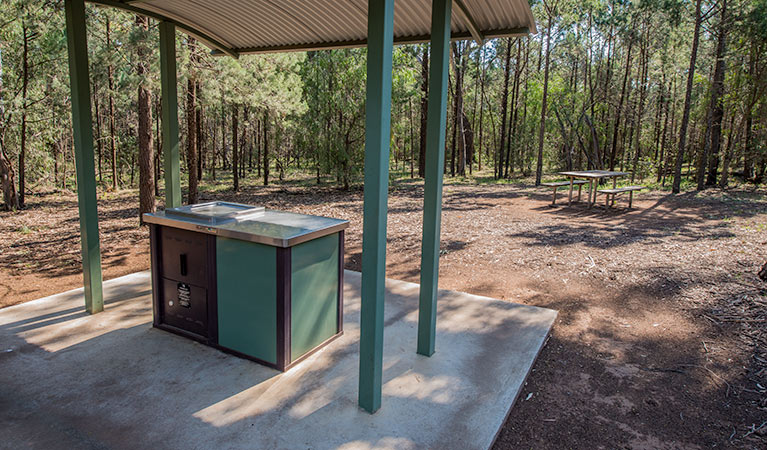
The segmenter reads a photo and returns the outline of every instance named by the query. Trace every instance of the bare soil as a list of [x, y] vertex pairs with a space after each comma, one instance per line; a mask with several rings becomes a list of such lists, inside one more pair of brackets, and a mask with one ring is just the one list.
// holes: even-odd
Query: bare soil
[[[558, 320], [496, 442], [495, 448], [767, 448], [767, 284], [756, 276], [767, 255], [767, 196], [765, 192], [716, 190], [678, 195], [656, 192], [638, 194], [631, 211], [621, 202], [616, 209], [588, 208], [583, 204], [550, 206], [550, 192], [522, 183], [511, 185], [445, 185], [439, 287], [559, 310]], [[20, 213], [0, 213], [0, 308], [78, 287], [82, 284], [76, 197], [73, 193], [56, 192], [28, 197], [28, 208]], [[265, 187], [250, 186], [240, 193], [228, 191], [203, 193], [203, 198], [224, 199], [293, 211], [344, 218], [352, 222], [347, 234], [346, 268], [361, 270], [362, 192], [287, 184]], [[138, 225], [137, 192], [104, 193], [99, 201], [104, 279], [108, 279], [149, 268], [148, 232]], [[418, 283], [423, 192], [421, 183], [400, 182], [390, 191], [388, 233], [387, 277]]]

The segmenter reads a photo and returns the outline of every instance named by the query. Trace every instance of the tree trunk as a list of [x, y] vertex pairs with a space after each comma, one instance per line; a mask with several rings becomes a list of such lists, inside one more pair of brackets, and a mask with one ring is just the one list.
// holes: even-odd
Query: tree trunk
[[726, 50], [726, 40], [728, 29], [727, 4], [727, 0], [722, 0], [718, 42], [717, 45], [715, 70], [712, 88], [711, 108], [712, 112], [712, 129], [710, 135], [710, 147], [706, 185], [712, 186], [717, 183], [719, 160], [719, 154], [721, 146], [722, 123], [724, 114], [723, 100], [724, 90], [724, 84], [726, 68], [725, 54]]
[[464, 109], [463, 84], [467, 63], [464, 53], [467, 43], [453, 43], [454, 61], [456, 80], [455, 90], [456, 110], [457, 114], [454, 122], [457, 128], [458, 136], [457, 172], [461, 177], [466, 175], [467, 148], [466, 145], [466, 129], [464, 125]]
[[429, 44], [423, 44], [423, 53], [421, 57], [421, 141], [418, 150], [418, 177], [423, 178], [426, 174], [426, 116], [429, 105]]
[[[618, 150], [619, 154], [617, 164], [619, 164], [619, 170], [624, 172], [626, 163], [627, 148], [631, 147], [634, 138], [635, 124], [635, 108], [632, 107], [632, 94], [634, 90], [633, 68], [629, 68], [628, 77], [628, 85], [625, 100], [626, 109], [620, 113], [627, 117], [624, 122], [623, 131], [619, 136], [621, 142]], [[637, 69], [637, 79], [641, 79], [641, 63]]]
[[657, 166], [660, 150], [660, 144], [663, 114], [663, 107], [665, 95], [664, 95], [666, 83], [666, 78], [665, 69], [662, 69], [662, 79], [658, 91], [653, 133], [653, 140], [654, 154], [652, 160]]
[[[602, 110], [600, 120], [601, 123], [606, 123], [610, 110], [610, 105], [609, 101], [610, 95], [610, 85], [615, 57], [615, 51], [614, 26], [611, 23], [607, 37], [607, 51], [606, 74], [604, 78], [602, 101], [608, 104]], [[612, 142], [612, 138], [609, 125], [605, 125], [606, 134], [604, 144], [603, 154], [604, 158], [608, 158], [609, 152], [609, 146]], [[609, 166], [609, 160], [603, 162]]]
[[[475, 77], [474, 96], [472, 110], [472, 130], [476, 130], [477, 120], [477, 107], [482, 105], [479, 101], [479, 88], [481, 77], [480, 75], [481, 71], [481, 57], [484, 46], [482, 43], [476, 54], [476, 61], [477, 73]], [[469, 159], [469, 170], [470, 174], [473, 173], [473, 167], [474, 159], [473, 156]], [[481, 153], [478, 161], [478, 170], [481, 170]]]
[[6, 154], [4, 144], [0, 138], [0, 188], [2, 189], [4, 202], [3, 207], [4, 210], [15, 210], [19, 208], [19, 202], [15, 184], [13, 168], [10, 160]]
[[710, 152], [711, 140], [711, 133], [713, 129], [713, 108], [710, 106], [706, 109], [705, 130], [703, 142], [698, 151], [696, 157], [695, 165], [696, 169], [696, 181], [697, 183], [696, 190], [703, 190], [705, 186], [705, 181], [706, 169], [708, 162]]
[[[483, 146], [483, 132], [485, 93], [486, 71], [487, 65], [483, 64], [481, 68], [480, 77], [481, 77], [480, 84], [479, 114], [479, 128], [478, 149], [479, 155], [478, 160], [479, 166], [478, 164], [479, 171], [483, 167], [481, 166]], [[481, 52], [483, 57], [485, 47], [483, 45]], [[480, 62], [484, 59], [480, 57]]]
[[268, 186], [269, 180], [269, 155], [268, 148], [269, 114], [269, 110], [265, 108], [264, 112], [263, 123], [263, 182], [264, 186]]
[[189, 38], [188, 47], [190, 53], [189, 70], [187, 85], [186, 117], [187, 121], [187, 161], [186, 161], [188, 176], [188, 204], [194, 204], [198, 202], [197, 152], [197, 119], [196, 110], [196, 71], [195, 64], [197, 61], [196, 49], [197, 45], [194, 39]]
[[660, 183], [666, 169], [665, 160], [665, 156], [667, 140], [667, 135], [669, 123], [669, 108], [670, 100], [667, 96], [667, 92], [665, 86], [662, 94], [663, 124], [660, 141], [660, 151], [657, 163], [657, 174], [656, 183]]
[[155, 197], [160, 197], [159, 182], [161, 175], [160, 171], [161, 163], [162, 140], [161, 135], [161, 124], [160, 120], [161, 114], [161, 99], [158, 95], [155, 104], [155, 147], [154, 170], [154, 187]]
[[21, 124], [20, 147], [18, 164], [19, 166], [19, 182], [18, 201], [20, 209], [25, 207], [25, 194], [26, 190], [25, 175], [27, 128], [27, 100], [29, 76], [28, 45], [30, 39], [29, 30], [25, 22], [23, 22], [23, 40], [22, 95], [22, 109]]
[[583, 117], [588, 126], [591, 133], [591, 144], [593, 155], [592, 157], [593, 161], [593, 167], [600, 170], [603, 169], [602, 161], [599, 155], [599, 144], [597, 132], [591, 119], [588, 114], [584, 114]]
[[[669, 130], [669, 141], [676, 144], [678, 138], [677, 133], [677, 94], [679, 85], [674, 78], [672, 85], [671, 107], [670, 105], [671, 114]], [[669, 174], [669, 170], [672, 165], [672, 158], [674, 158], [674, 165], [675, 163], [675, 158], [670, 150], [667, 150], [667, 154], [663, 176], [660, 185], [665, 186], [666, 179]]]
[[[528, 38], [525, 53], [525, 57], [524, 66], [525, 68], [524, 89], [522, 97], [523, 111], [521, 122], [522, 126], [520, 136], [525, 136], [528, 127], [527, 125], [528, 105], [527, 105], [529, 85], [529, 77], [530, 73], [529, 69], [530, 45], [530, 38]], [[529, 156], [528, 144], [525, 140], [524, 147], [521, 151], [523, 154], [521, 159], [520, 166], [524, 177], [528, 176], [530, 172], [530, 168], [529, 164], [531, 160]]]
[[252, 173], [253, 166], [253, 162], [254, 148], [256, 148], [256, 144], [258, 133], [258, 126], [257, 121], [252, 127], [251, 136], [248, 143], [249, 144], [248, 159], [248, 170]]
[[[195, 109], [196, 119], [196, 130], [197, 134], [196, 138], [197, 156], [197, 179], [201, 181], [203, 177], [202, 173], [204, 157], [204, 150], [203, 150], [205, 142], [203, 138], [204, 124], [203, 106], [201, 105]], [[197, 99], [201, 97], [201, 84], [199, 80], [197, 80], [195, 89]]]
[[[755, 85], [750, 88], [752, 92], [751, 97], [752, 102], [745, 112], [745, 131], [744, 154], [744, 170], [743, 177], [745, 181], [752, 180], [754, 176], [754, 156], [752, 136], [753, 136], [753, 111], [755, 102], [755, 98], [757, 89]], [[749, 78], [753, 80], [755, 75], [755, 62], [757, 54], [756, 49], [756, 44], [752, 43], [749, 59]]]
[[255, 132], [256, 138], [256, 163], [257, 177], [261, 177], [261, 169], [262, 135], [261, 131], [262, 125], [261, 120], [256, 120], [256, 128]]
[[109, 117], [110, 141], [111, 164], [112, 180], [112, 191], [117, 190], [118, 181], [117, 160], [116, 137], [115, 124], [114, 91], [114, 81], [113, 68], [111, 60], [111, 43], [110, 22], [108, 18], [106, 20], [106, 47], [109, 58], [109, 62], [107, 67], [108, 81], [108, 86], [109, 90], [108, 95]]
[[414, 122], [412, 102], [412, 98], [408, 98], [408, 107], [409, 129], [410, 158], [410, 178], [413, 179], [414, 177], [414, 162], [415, 158], [414, 135]]
[[726, 189], [728, 184], [729, 170], [731, 164], [733, 149], [733, 142], [736, 142], [740, 140], [740, 134], [743, 127], [738, 126], [737, 134], [734, 128], [735, 124], [735, 114], [731, 114], [729, 126], [727, 143], [724, 157], [722, 165], [722, 172], [718, 182], [721, 189]]
[[612, 139], [612, 145], [609, 164], [611, 172], [615, 169], [617, 154], [617, 150], [619, 130], [620, 122], [623, 115], [623, 106], [626, 96], [627, 83], [630, 71], [631, 57], [633, 46], [633, 39], [629, 39], [629, 43], [627, 52], [626, 63], [620, 98], [619, 99], [619, 103], [615, 113], [615, 118]]
[[506, 38], [506, 51], [504, 67], [504, 76], [503, 88], [501, 98], [501, 116], [500, 139], [500, 147], [498, 150], [498, 161], [496, 171], [496, 178], [498, 179], [503, 177], [505, 151], [504, 150], [504, 144], [506, 141], [506, 119], [508, 111], [508, 91], [510, 75], [511, 38]]
[[95, 121], [95, 140], [97, 155], [98, 181], [100, 185], [103, 181], [102, 176], [103, 144], [102, 140], [101, 117], [100, 104], [98, 96], [98, 86], [94, 80], [93, 85], [93, 94], [92, 92]]
[[239, 115], [238, 106], [235, 102], [232, 106], [232, 163], [233, 185], [234, 192], [239, 192], [239, 160], [238, 135], [238, 125]]
[[[143, 213], [155, 213], [154, 170], [154, 149], [153, 145], [151, 95], [147, 87], [148, 59], [149, 51], [147, 51], [143, 34], [141, 40], [137, 46], [137, 63], [136, 67], [139, 80], [138, 93], [138, 135], [139, 151], [138, 155], [139, 173], [139, 205], [140, 223], [143, 224]], [[145, 36], [148, 29], [148, 19], [144, 16], [136, 15], [136, 24]]]
[[252, 144], [251, 139], [248, 138], [249, 134], [249, 110], [247, 106], [244, 106], [243, 109], [242, 126], [240, 146], [242, 150], [241, 155], [239, 162], [240, 170], [240, 178], [244, 179], [246, 175], [245, 152], [247, 148], [248, 151], [249, 160], [252, 153]]
[[226, 145], [226, 117], [225, 113], [226, 109], [226, 105], [222, 97], [221, 108], [221, 127], [220, 125], [221, 133], [221, 146], [222, 166], [222, 170], [226, 170], [228, 167]]
[[643, 117], [648, 71], [649, 60], [648, 49], [649, 33], [646, 32], [641, 52], [640, 61], [641, 62], [640, 69], [641, 74], [639, 78], [641, 81], [639, 97], [639, 101], [636, 122], [636, 133], [635, 138], [633, 166], [631, 177], [631, 182], [633, 183], [637, 174], [639, 161], [641, 154], [642, 117]]
[[696, 16], [688, 76], [683, 112], [679, 135], [679, 144], [677, 150], [675, 169], [672, 191], [674, 193], [679, 193], [681, 186], [682, 169], [686, 144], [687, 126], [688, 128], [691, 103], [691, 98], [693, 86], [695, 67], [697, 56], [701, 23], [701, 0], [696, 0]]
[[515, 62], [515, 71], [514, 80], [512, 84], [512, 97], [510, 113], [509, 135], [507, 147], [507, 158], [509, 170], [508, 173], [513, 173], [514, 169], [514, 155], [516, 152], [512, 150], [512, 140], [516, 135], [516, 125], [518, 114], [517, 105], [519, 101], [519, 90], [521, 70], [521, 59], [522, 39], [517, 39], [517, 54]]
[[559, 113], [557, 108], [553, 108], [557, 121], [560, 126], [563, 142], [564, 152], [566, 160], [566, 170], [571, 171], [573, 168], [572, 163], [572, 159], [571, 155], [572, 151], [571, 146], [572, 148], [572, 140], [570, 135], [567, 131]]
[[457, 91], [455, 87], [456, 82], [448, 79], [449, 91], [452, 83], [453, 98], [452, 105], [453, 109], [451, 125], [450, 161], [450, 173], [451, 177], [455, 177], [455, 167], [456, 145], [457, 133], [458, 125], [457, 121], [458, 115], [458, 110]]
[[588, 90], [590, 109], [590, 115], [592, 118], [596, 117], [595, 112], [594, 91], [594, 87], [592, 69], [592, 57], [594, 50], [594, 42], [592, 34], [593, 26], [593, 21], [592, 8], [589, 4], [587, 13], [588, 19], [587, 25], [588, 35], [587, 33], [588, 38], [585, 55], [584, 56], [585, 61], [584, 86], [584, 91]]
[[[9, 158], [6, 152], [4, 140], [4, 127], [0, 127], [0, 189], [3, 193], [3, 206], [4, 210], [15, 210], [19, 208], [18, 194], [17, 194], [13, 167]], [[5, 115], [3, 81], [3, 68], [2, 51], [0, 48], [0, 119], [4, 119]]]
[[550, 58], [550, 42], [554, 11], [548, 11], [548, 20], [546, 44], [546, 57], [544, 73], [544, 82], [542, 102], [540, 127], [538, 141], [538, 152], [536, 168], [536, 176], [535, 185], [540, 186], [542, 178], [543, 164], [543, 154], [545, 127], [547, 106], [548, 87]]

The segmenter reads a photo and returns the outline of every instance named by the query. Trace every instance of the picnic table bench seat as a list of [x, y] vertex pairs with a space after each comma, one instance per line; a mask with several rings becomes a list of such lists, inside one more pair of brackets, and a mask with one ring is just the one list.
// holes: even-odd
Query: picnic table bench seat
[[[568, 186], [570, 185], [570, 181], [560, 181], [558, 182], [547, 182], [541, 183], [542, 186], [551, 187], [555, 187]], [[587, 184], [588, 182], [584, 180], [574, 180], [572, 184], [577, 185]]]
[[[553, 196], [552, 205], [555, 205], [557, 193], [557, 188], [564, 186], [570, 186], [572, 181], [559, 181], [557, 182], [547, 182], [541, 183], [542, 186], [549, 187], [553, 187]], [[572, 185], [578, 185], [578, 199], [580, 202], [582, 185], [588, 183], [588, 181], [582, 180], [573, 180]]]
[[616, 195], [624, 193], [629, 191], [629, 208], [633, 207], [632, 206], [633, 200], [633, 192], [641, 190], [646, 188], [643, 186], [628, 186], [624, 187], [608, 189], [601, 189], [596, 192], [600, 193], [605, 194], [605, 206], [608, 207], [609, 205], [611, 196], [614, 205]]

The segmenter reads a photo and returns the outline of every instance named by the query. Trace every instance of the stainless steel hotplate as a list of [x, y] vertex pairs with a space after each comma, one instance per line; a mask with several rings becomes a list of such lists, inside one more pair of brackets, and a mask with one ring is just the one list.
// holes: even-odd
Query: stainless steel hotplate
[[259, 214], [263, 214], [265, 208], [235, 203], [220, 201], [214, 201], [205, 203], [183, 206], [165, 210], [166, 216], [174, 216], [195, 219], [212, 225], [216, 225], [228, 222], [232, 220], [240, 220], [246, 218], [250, 218]]

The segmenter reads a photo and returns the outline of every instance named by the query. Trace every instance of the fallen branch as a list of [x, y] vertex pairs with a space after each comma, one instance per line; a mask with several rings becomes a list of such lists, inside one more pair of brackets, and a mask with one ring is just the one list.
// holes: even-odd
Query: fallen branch
[[767, 319], [759, 319], [737, 318], [733, 318], [730, 317], [726, 318], [719, 318], [719, 320], [723, 322], [736, 323], [767, 323]]
[[649, 368], [641, 367], [640, 369], [645, 371], [654, 372], [664, 372], [684, 374], [687, 375], [687, 371], [680, 369], [684, 367], [691, 368], [695, 368], [702, 369], [708, 372], [711, 376], [724, 383], [727, 387], [727, 392], [726, 396], [729, 396], [729, 392], [731, 391], [735, 392], [731, 385], [723, 378], [708, 368], [703, 366], [692, 364], [682, 364], [678, 366], [679, 368]]
[[726, 396], [730, 396], [729, 395], [730, 390], [735, 391], [729, 383], [723, 378], [708, 368], [703, 366], [690, 364], [684, 364], [679, 367], [686, 367], [697, 368], [702, 369], [706, 371], [715, 378], [719, 380], [725, 384], [728, 388]]
[[755, 427], [755, 423], [754, 425], [753, 423], [750, 429], [743, 437], [744, 438], [750, 435], [759, 431], [767, 425], [767, 421], [764, 421], [759, 427]]
[[645, 371], [652, 372], [665, 372], [672, 373], [687, 374], [687, 372], [683, 370], [679, 369], [669, 368], [647, 368], [643, 367], [640, 369]]
[[713, 323], [718, 326], [722, 326], [721, 325], [718, 320], [715, 319], [706, 314], [702, 314], [703, 317], [707, 319]]

